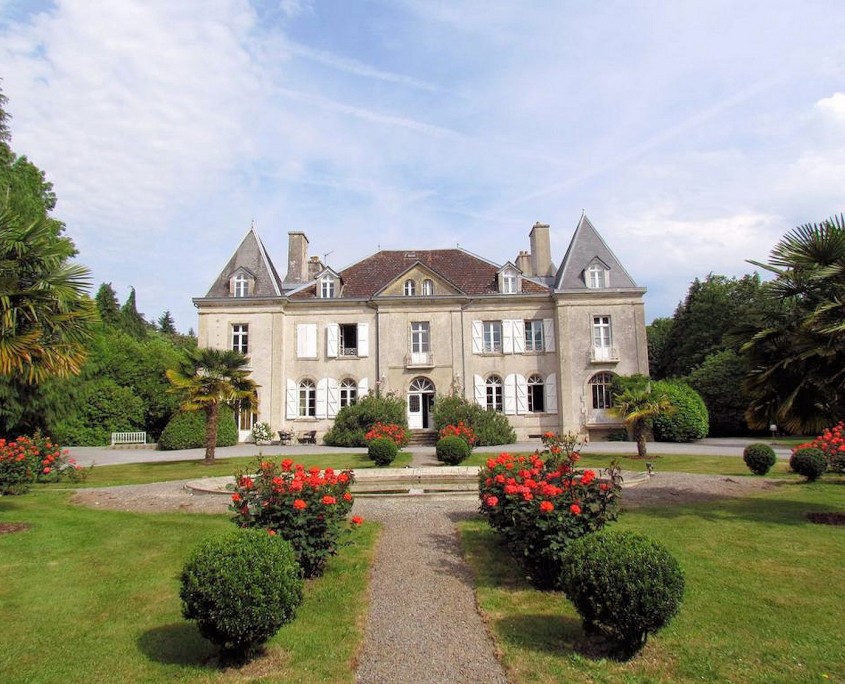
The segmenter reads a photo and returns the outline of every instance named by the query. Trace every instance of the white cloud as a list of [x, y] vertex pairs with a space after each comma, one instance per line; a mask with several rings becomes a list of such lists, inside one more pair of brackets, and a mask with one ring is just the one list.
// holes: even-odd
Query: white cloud
[[839, 120], [845, 121], [845, 93], [841, 92], [835, 92], [832, 96], [821, 99], [816, 102], [816, 107], [824, 114]]

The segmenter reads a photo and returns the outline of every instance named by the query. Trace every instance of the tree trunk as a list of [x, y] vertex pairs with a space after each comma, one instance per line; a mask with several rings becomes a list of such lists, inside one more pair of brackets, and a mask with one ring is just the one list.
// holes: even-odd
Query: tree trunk
[[633, 430], [637, 445], [638, 457], [644, 460], [647, 456], [646, 435], [646, 429], [644, 425], [638, 423]]
[[212, 465], [215, 461], [215, 452], [218, 428], [219, 408], [217, 403], [210, 403], [206, 410], [207, 422], [206, 436], [205, 455], [204, 465]]

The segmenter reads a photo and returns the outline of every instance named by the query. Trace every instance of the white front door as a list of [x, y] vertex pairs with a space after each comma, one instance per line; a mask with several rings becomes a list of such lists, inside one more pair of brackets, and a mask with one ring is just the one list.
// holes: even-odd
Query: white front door
[[421, 393], [410, 393], [408, 396], [408, 419], [409, 429], [423, 429], [423, 397]]

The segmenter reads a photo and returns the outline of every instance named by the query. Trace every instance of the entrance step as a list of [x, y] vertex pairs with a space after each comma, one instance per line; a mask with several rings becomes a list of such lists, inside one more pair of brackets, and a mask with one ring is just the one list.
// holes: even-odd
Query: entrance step
[[434, 446], [437, 441], [437, 433], [435, 430], [413, 429], [409, 431], [409, 446]]

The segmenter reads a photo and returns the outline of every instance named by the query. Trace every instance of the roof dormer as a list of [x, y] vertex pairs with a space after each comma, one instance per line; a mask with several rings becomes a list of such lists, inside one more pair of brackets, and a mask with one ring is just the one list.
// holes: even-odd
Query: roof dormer
[[508, 262], [497, 271], [497, 277], [498, 291], [503, 294], [516, 294], [522, 291], [522, 274], [520, 270], [510, 262]]
[[251, 296], [255, 291], [255, 273], [244, 267], [239, 267], [229, 276], [229, 295], [233, 297], [244, 297]]
[[317, 287], [317, 297], [323, 299], [333, 299], [341, 296], [342, 281], [339, 275], [331, 268], [326, 268], [316, 277]]
[[610, 287], [610, 270], [609, 266], [596, 256], [590, 262], [583, 272], [584, 283], [588, 289], [600, 289]]

